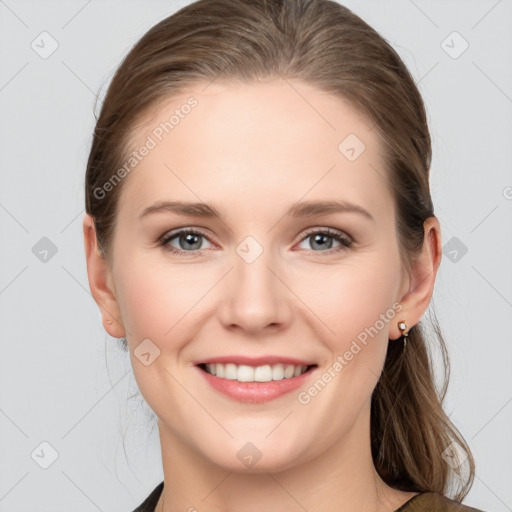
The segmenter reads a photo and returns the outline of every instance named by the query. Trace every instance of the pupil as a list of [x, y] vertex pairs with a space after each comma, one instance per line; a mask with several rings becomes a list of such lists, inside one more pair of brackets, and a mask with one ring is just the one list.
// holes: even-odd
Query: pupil
[[[190, 233], [188, 234], [186, 234], [185, 237], [186, 243], [193, 245], [194, 245], [194, 238], [196, 241], [196, 246], [197, 244], [197, 242], [198, 236]], [[196, 249], [198, 247], [195, 247], [192, 249]], [[200, 244], [200, 243], [198, 244], [199, 246]]]
[[[315, 234], [314, 237], [314, 243], [318, 243], [318, 239], [321, 239], [330, 238], [328, 235], [327, 237], [323, 234]], [[326, 247], [326, 243], [322, 244], [321, 240], [320, 242], [320, 247]], [[331, 244], [327, 244], [327, 245], [329, 249], [332, 244], [332, 241]]]

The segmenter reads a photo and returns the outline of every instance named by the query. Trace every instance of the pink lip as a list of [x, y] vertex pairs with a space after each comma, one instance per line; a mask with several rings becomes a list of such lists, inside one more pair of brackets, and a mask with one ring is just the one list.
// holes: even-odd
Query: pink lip
[[208, 384], [215, 390], [231, 398], [240, 402], [253, 403], [264, 403], [278, 398], [297, 389], [305, 383], [311, 376], [314, 372], [314, 368], [307, 371], [299, 376], [275, 381], [263, 382], [240, 382], [236, 380], [226, 379], [211, 375], [196, 365], [197, 371], [201, 374]]
[[299, 359], [291, 357], [270, 355], [268, 356], [262, 356], [255, 358], [244, 356], [231, 355], [233, 356], [226, 356], [214, 357], [201, 360], [195, 362], [194, 365], [205, 364], [213, 364], [215, 363], [226, 364], [230, 363], [238, 365], [259, 366], [267, 365], [284, 364], [299, 366], [299, 365], [310, 366], [316, 364], [313, 362]]

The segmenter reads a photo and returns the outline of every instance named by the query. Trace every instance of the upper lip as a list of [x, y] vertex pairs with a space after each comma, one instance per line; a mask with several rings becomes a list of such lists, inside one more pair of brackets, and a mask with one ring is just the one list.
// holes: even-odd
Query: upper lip
[[215, 363], [226, 364], [231, 363], [237, 365], [260, 366], [266, 365], [285, 364], [298, 366], [302, 365], [307, 366], [315, 365], [315, 363], [301, 359], [286, 356], [272, 355], [256, 357], [251, 357], [239, 355], [228, 355], [226, 356], [220, 356], [203, 359], [195, 362], [194, 365], [207, 364], [217, 364]]

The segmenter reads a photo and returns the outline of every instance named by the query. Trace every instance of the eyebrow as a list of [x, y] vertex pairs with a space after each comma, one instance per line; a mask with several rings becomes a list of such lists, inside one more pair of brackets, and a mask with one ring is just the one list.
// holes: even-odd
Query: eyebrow
[[[346, 212], [358, 213], [371, 220], [375, 220], [373, 216], [364, 208], [356, 204], [346, 201], [330, 200], [324, 201], [306, 201], [295, 203], [285, 212], [285, 216], [295, 218]], [[139, 218], [155, 213], [170, 212], [178, 215], [211, 218], [215, 217], [222, 218], [220, 212], [214, 207], [205, 203], [197, 202], [167, 201], [159, 201], [146, 208], [140, 213]]]

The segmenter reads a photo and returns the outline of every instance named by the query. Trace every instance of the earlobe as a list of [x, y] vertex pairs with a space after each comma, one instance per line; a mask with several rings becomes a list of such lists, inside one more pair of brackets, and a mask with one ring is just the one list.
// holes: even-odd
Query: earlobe
[[122, 324], [118, 303], [111, 282], [111, 274], [107, 261], [99, 248], [96, 233], [96, 228], [92, 216], [86, 213], [83, 219], [83, 226], [84, 244], [89, 285], [91, 293], [99, 308], [102, 316], [102, 322], [105, 329], [110, 336], [117, 338], [121, 338], [126, 336], [126, 332]]
[[[424, 239], [422, 248], [420, 253], [414, 260], [411, 265], [410, 278], [410, 286], [400, 300], [403, 307], [401, 314], [409, 328], [417, 324], [429, 306], [433, 293], [437, 272], [440, 265], [442, 253], [441, 234], [439, 222], [436, 217], [430, 217], [424, 221]], [[395, 333], [393, 328], [393, 334], [397, 337], [401, 336], [399, 330]]]

